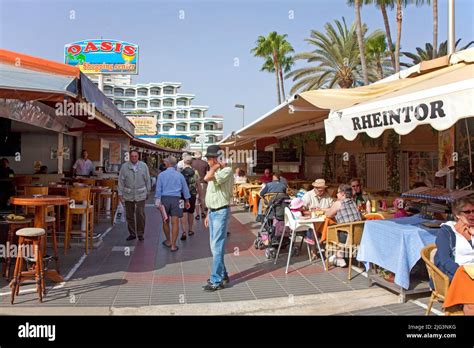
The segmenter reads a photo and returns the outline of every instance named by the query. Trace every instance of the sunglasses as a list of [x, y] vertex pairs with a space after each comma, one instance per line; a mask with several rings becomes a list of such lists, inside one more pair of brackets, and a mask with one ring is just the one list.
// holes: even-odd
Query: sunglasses
[[474, 210], [463, 210], [465, 211], [460, 211], [463, 213], [467, 215], [474, 214]]

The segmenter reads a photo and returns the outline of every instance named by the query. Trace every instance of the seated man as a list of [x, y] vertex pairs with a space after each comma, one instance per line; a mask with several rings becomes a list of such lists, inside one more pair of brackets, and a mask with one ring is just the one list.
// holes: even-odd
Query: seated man
[[268, 193], [286, 193], [287, 188], [284, 184], [280, 182], [280, 178], [279, 174], [273, 174], [273, 180], [265, 185], [262, 189], [259, 194], [261, 198], [258, 204], [258, 209], [257, 222], [261, 222], [262, 220], [262, 210], [263, 196]]
[[314, 189], [305, 193], [302, 199], [306, 208], [310, 209], [318, 209], [326, 211], [328, 209], [333, 205], [334, 199], [329, 195], [327, 191], [327, 187], [324, 179], [316, 179], [312, 184]]
[[264, 175], [259, 179], [261, 183], [265, 184], [268, 183], [272, 181], [272, 177], [271, 170], [268, 168], [267, 167], [264, 171]]
[[[337, 193], [337, 199], [330, 208], [325, 213], [326, 216], [330, 218], [334, 218], [338, 224], [359, 221], [363, 219], [352, 197], [352, 190], [351, 186], [344, 184], [339, 186]], [[338, 251], [336, 254], [331, 256], [329, 260], [330, 262], [334, 262], [338, 267], [342, 267], [346, 266], [346, 261], [344, 260], [342, 251]], [[338, 230], [338, 238], [341, 243], [345, 243], [347, 239], [347, 233]]]

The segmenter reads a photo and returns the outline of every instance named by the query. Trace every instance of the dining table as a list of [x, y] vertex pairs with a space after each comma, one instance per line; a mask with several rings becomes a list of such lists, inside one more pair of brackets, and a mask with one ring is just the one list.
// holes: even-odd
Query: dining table
[[[411, 272], [414, 267], [421, 258], [421, 250], [427, 245], [435, 242], [437, 235], [441, 229], [425, 226], [429, 223], [436, 225], [433, 220], [425, 219], [418, 214], [413, 216], [391, 219], [375, 220], [365, 221], [363, 233], [360, 245], [358, 249], [357, 260], [363, 263], [368, 273], [369, 284], [376, 283], [389, 288], [400, 294], [400, 302], [406, 302], [406, 295], [431, 291], [427, 282], [419, 282], [415, 284], [411, 284]], [[395, 274], [393, 283], [387, 281], [372, 271], [371, 264], [377, 265]], [[438, 226], [442, 222], [438, 222]]]
[[[47, 207], [52, 205], [57, 206], [68, 206], [69, 202], [69, 198], [64, 196], [54, 195], [25, 195], [21, 196], [12, 196], [11, 201], [12, 205], [29, 206], [35, 207], [34, 227], [46, 229], [46, 215]], [[49, 269], [45, 271], [45, 276], [56, 282], [61, 282], [65, 280], [63, 278], [56, 269]]]

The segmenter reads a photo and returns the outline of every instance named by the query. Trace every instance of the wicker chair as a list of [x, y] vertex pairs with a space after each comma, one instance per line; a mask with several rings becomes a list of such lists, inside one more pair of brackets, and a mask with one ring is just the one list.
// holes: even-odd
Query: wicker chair
[[[364, 225], [364, 221], [355, 221], [357, 222], [346, 223], [331, 225], [327, 226], [326, 245], [326, 270], [330, 269], [329, 268], [329, 253], [330, 245], [337, 247], [335, 248], [349, 249], [349, 259], [348, 276], [348, 280], [351, 280], [352, 260], [356, 253], [357, 248], [360, 244], [362, 236]], [[345, 243], [340, 243], [338, 236], [338, 231], [342, 231], [347, 233], [347, 239]]]
[[[427, 310], [425, 315], [429, 315], [431, 311], [433, 304], [435, 300], [441, 303], [443, 303], [447, 294], [450, 283], [449, 277], [440, 270], [434, 263], [434, 256], [436, 253], [437, 249], [435, 244], [430, 244], [421, 249], [421, 256], [426, 265], [428, 272], [430, 278], [433, 286]], [[450, 308], [445, 310], [445, 315], [463, 315], [463, 312], [461, 306], [454, 306], [454, 308]]]

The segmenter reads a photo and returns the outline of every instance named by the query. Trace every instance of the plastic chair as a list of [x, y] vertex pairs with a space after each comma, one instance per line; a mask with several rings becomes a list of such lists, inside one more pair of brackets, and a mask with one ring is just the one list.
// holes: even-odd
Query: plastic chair
[[[285, 227], [288, 227], [291, 231], [290, 241], [290, 245], [288, 253], [288, 256], [285, 273], [287, 274], [292, 253], [292, 249], [298, 232], [305, 232], [309, 229], [313, 229], [313, 222], [308, 222], [300, 221], [296, 220], [294, 216], [287, 206], [285, 209]], [[285, 233], [282, 233], [280, 240], [279, 245], [275, 259], [274, 264], [276, 264], [281, 248], [283, 240]], [[315, 239], [320, 255], [322, 260], [322, 253], [319, 242], [315, 233], [314, 232]], [[312, 260], [311, 251], [308, 243], [307, 248], [310, 264]], [[323, 266], [325, 268], [324, 263]]]
[[[349, 249], [349, 259], [348, 276], [348, 280], [351, 280], [352, 259], [355, 255], [361, 240], [364, 226], [364, 221], [357, 221], [354, 222], [330, 225], [327, 228], [326, 243], [326, 265], [329, 270], [329, 254], [330, 244], [334, 245], [338, 248]], [[337, 231], [347, 232], [347, 239], [345, 243], [340, 243]]]

